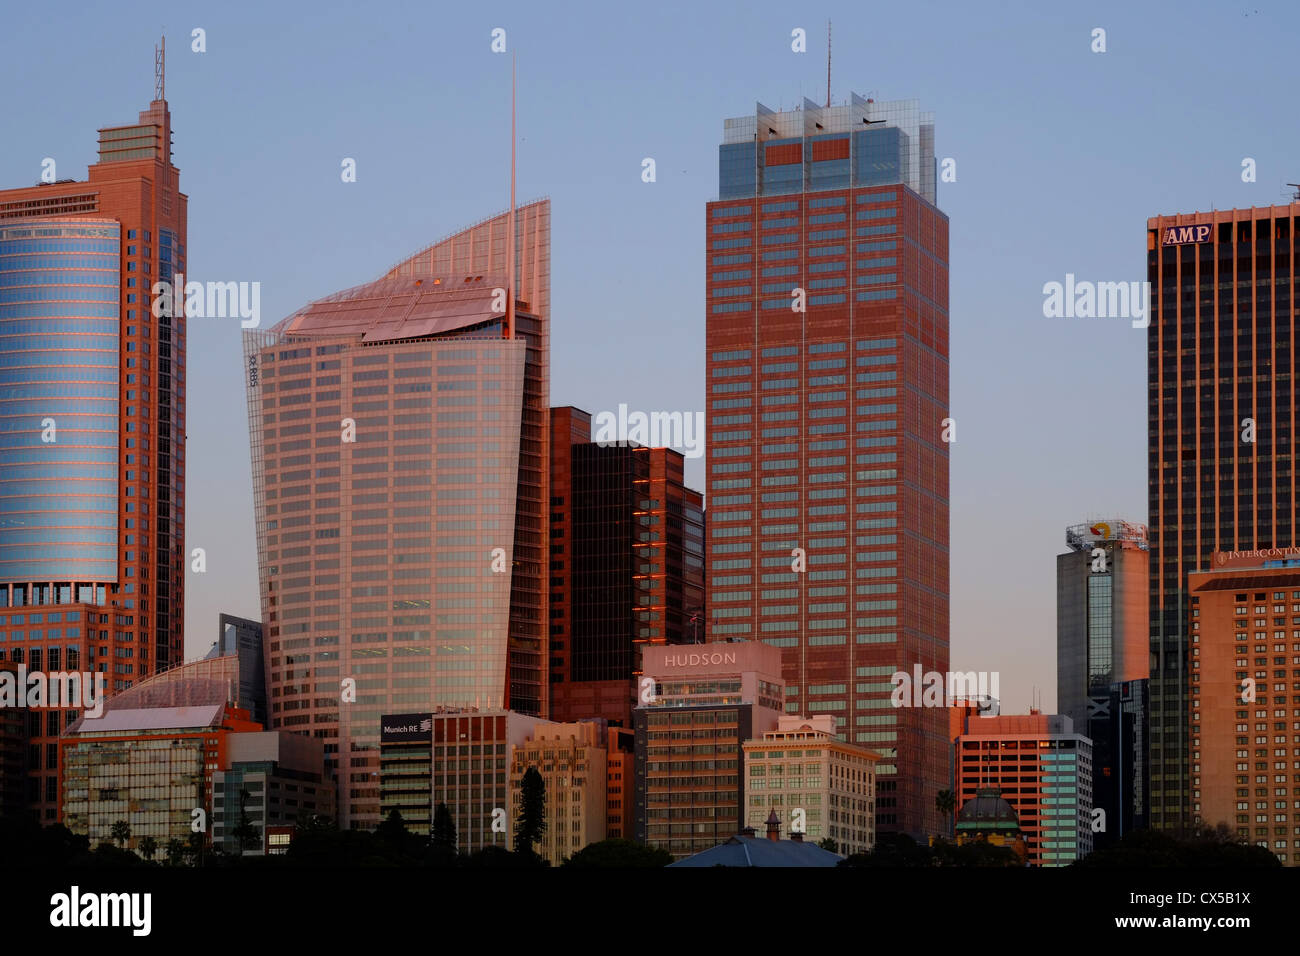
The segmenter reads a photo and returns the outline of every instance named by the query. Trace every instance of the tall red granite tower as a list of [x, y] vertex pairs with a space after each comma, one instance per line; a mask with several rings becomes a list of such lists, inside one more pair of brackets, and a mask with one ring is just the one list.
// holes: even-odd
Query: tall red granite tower
[[949, 785], [944, 709], [890, 706], [891, 674], [900, 670], [947, 671], [949, 654], [948, 451], [943, 435], [948, 409], [948, 219], [936, 206], [933, 121], [912, 102], [878, 103], [854, 95], [843, 105], [774, 112], [760, 105], [751, 116], [727, 120], [719, 157], [719, 199], [706, 206], [708, 443], [707, 601], [710, 640], [758, 640], [783, 649], [787, 713], [834, 715], [838, 735], [880, 753], [876, 832], [936, 832], [935, 793]]

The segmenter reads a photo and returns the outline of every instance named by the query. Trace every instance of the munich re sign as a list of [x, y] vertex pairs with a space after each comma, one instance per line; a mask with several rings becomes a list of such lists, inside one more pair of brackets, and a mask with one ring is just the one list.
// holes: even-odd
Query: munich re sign
[[1205, 242], [1209, 240], [1212, 230], [1212, 225], [1207, 223], [1169, 227], [1163, 230], [1161, 242], [1162, 246], [1170, 246]]

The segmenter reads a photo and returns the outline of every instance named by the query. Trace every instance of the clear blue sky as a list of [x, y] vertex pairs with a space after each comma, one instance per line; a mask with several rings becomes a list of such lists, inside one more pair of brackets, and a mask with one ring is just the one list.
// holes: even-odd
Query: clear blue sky
[[[35, 183], [43, 157], [56, 157], [59, 177], [84, 178], [100, 126], [130, 123], [152, 97], [154, 41], [165, 27], [169, 43], [167, 86], [182, 188], [189, 196], [189, 277], [262, 282], [263, 327], [312, 299], [370, 279], [411, 252], [508, 204], [509, 57], [490, 52], [490, 31], [501, 26], [520, 58], [519, 198], [553, 198], [552, 402], [588, 408], [703, 409], [704, 395], [704, 203], [714, 196], [723, 118], [825, 97], [825, 20], [834, 20], [833, 97], [916, 98], [937, 117], [936, 154], [957, 159], [957, 182], [939, 184], [939, 205], [951, 218], [951, 401], [959, 432], [952, 459], [953, 666], [1000, 672], [1005, 712], [1024, 711], [1037, 687], [1046, 710], [1055, 707], [1055, 555], [1064, 549], [1064, 526], [1103, 513], [1146, 521], [1145, 335], [1120, 319], [1044, 319], [1042, 285], [1070, 274], [1100, 282], [1144, 279], [1146, 216], [1283, 202], [1285, 180], [1300, 181], [1300, 132], [1294, 120], [1297, 6], [1272, 2], [786, 4], [769, 2], [594, 4], [122, 2], [69, 12], [31, 4], [10, 5], [0, 37], [0, 83], [6, 96], [0, 187]], [[219, 610], [259, 617], [238, 320], [194, 319], [189, 334], [188, 546], [207, 549], [208, 571], [187, 581], [187, 655], [207, 651]], [[358, 182], [340, 182], [341, 158], [357, 159]], [[808, 53], [790, 52], [794, 27], [808, 30]], [[656, 158], [658, 182], [641, 182], [641, 159]], [[1241, 182], [1242, 158], [1257, 160], [1258, 182]], [[206, 53], [190, 52], [192, 28], [206, 29]], [[1106, 29], [1107, 53], [1090, 51], [1093, 28]], [[692, 462], [687, 478], [703, 487], [703, 459]]]

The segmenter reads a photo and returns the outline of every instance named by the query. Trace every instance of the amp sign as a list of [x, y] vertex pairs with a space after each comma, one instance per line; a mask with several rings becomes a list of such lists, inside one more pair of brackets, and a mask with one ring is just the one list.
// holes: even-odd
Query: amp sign
[[1201, 243], [1209, 240], [1213, 226], [1207, 223], [1184, 226], [1176, 226], [1167, 228], [1163, 231], [1162, 246], [1169, 246], [1194, 243]]

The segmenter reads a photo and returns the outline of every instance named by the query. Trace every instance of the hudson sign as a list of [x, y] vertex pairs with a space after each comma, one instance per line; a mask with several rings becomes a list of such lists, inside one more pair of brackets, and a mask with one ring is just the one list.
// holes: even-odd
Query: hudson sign
[[737, 663], [737, 655], [733, 652], [716, 652], [666, 654], [661, 662], [663, 667], [684, 667], [710, 665], [731, 664]]
[[1205, 242], [1209, 240], [1212, 230], [1212, 224], [1206, 223], [1192, 225], [1168, 227], [1162, 231], [1162, 246], [1169, 246]]

